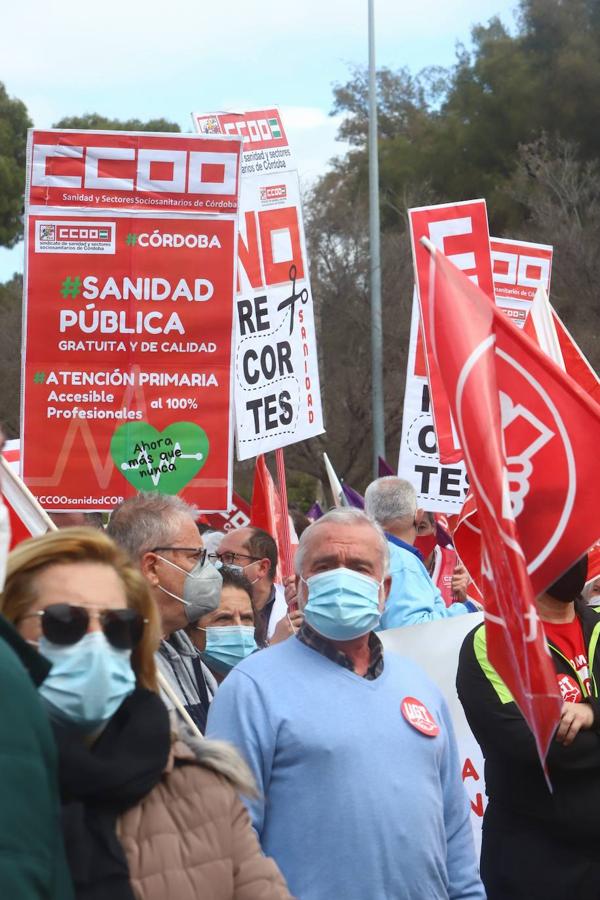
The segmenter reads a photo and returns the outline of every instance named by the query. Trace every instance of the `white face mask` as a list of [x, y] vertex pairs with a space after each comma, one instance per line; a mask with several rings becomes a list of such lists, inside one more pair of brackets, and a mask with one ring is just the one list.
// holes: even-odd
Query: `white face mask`
[[[245, 566], [241, 566], [237, 564], [231, 564], [225, 565], [219, 561], [218, 568], [226, 567], [228, 569], [232, 571], [237, 572], [247, 577], [245, 574], [245, 570], [256, 563], [258, 561], [256, 560]], [[248, 579], [252, 585], [256, 584], [260, 580], [262, 576], [259, 576], [253, 580]]]
[[9, 551], [11, 538], [11, 533], [9, 516], [7, 507], [0, 498], [0, 590], [3, 589], [5, 580], [7, 556]]
[[211, 564], [206, 562], [202, 564], [198, 561], [190, 571], [189, 571], [159, 555], [159, 559], [183, 573], [185, 577], [183, 598], [165, 588], [159, 583], [159, 589], [185, 605], [185, 613], [189, 623], [193, 623], [207, 613], [214, 611], [219, 605], [222, 586], [222, 577], [216, 568]]

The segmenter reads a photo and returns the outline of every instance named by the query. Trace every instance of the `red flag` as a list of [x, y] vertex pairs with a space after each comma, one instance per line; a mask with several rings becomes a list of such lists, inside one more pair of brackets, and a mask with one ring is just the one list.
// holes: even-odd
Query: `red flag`
[[481, 533], [478, 521], [476, 500], [471, 490], [465, 500], [452, 533], [453, 543], [462, 562], [467, 569], [471, 578], [480, 590], [481, 586]]
[[[583, 391], [597, 403], [600, 399], [600, 380], [562, 322], [560, 318], [550, 304], [544, 291], [538, 291], [528, 316], [522, 333], [526, 334], [575, 381]], [[476, 500], [471, 492], [466, 498], [453, 534], [455, 547], [471, 576], [480, 588], [481, 553], [480, 536]], [[532, 580], [536, 593], [541, 592], [553, 579], [547, 580], [545, 584], [537, 581], [536, 576], [532, 574]], [[523, 524], [519, 522], [520, 528], [523, 533]]]
[[555, 311], [552, 310], [554, 324], [567, 373], [586, 391], [593, 400], [600, 404], [600, 381], [597, 375]]
[[283, 535], [282, 508], [280, 498], [274, 482], [266, 463], [264, 455], [260, 454], [256, 459], [255, 473], [251, 505], [251, 512], [250, 516], [252, 525], [269, 533], [275, 540], [277, 544], [279, 561], [277, 577], [277, 581], [281, 581], [281, 561], [283, 557]]
[[595, 521], [598, 504], [593, 489], [596, 483], [595, 447], [600, 446], [600, 407], [583, 395], [577, 384], [570, 379], [503, 315], [485, 295], [440, 253], [433, 254], [431, 286], [426, 320], [429, 344], [447, 395], [467, 466], [477, 514], [481, 545], [481, 577], [490, 660], [506, 683], [535, 735], [540, 756], [544, 758], [559, 716], [561, 701], [535, 604], [535, 595], [540, 593], [586, 551], [600, 533]]
[[596, 542], [588, 551], [588, 560], [587, 583], [594, 580], [600, 576], [600, 542]]

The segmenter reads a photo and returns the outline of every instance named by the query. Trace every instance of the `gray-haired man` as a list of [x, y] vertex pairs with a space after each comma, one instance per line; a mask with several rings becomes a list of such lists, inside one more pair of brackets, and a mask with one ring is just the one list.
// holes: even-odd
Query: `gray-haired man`
[[415, 488], [407, 481], [391, 475], [372, 481], [365, 493], [365, 512], [385, 531], [390, 553], [390, 572], [392, 581], [385, 612], [381, 621], [381, 629], [388, 629], [463, 614], [477, 609], [471, 602], [453, 603], [450, 607], [446, 606], [438, 588], [433, 583], [423, 564], [420, 554], [413, 545], [425, 511], [418, 509]]
[[247, 804], [265, 853], [275, 858], [295, 896], [308, 900], [434, 897], [438, 900], [483, 900], [484, 892], [477, 874], [467, 799], [462, 785], [459, 760], [448, 711], [438, 689], [411, 662], [391, 653], [385, 653], [375, 632], [389, 587], [387, 543], [381, 529], [359, 510], [341, 509], [330, 512], [303, 532], [296, 556], [299, 602], [306, 619], [295, 637], [246, 658], [226, 677], [210, 709], [207, 735], [232, 741], [246, 758], [257, 780], [259, 795]]
[[[202, 662], [196, 649], [182, 629], [219, 605], [222, 580], [218, 570], [206, 560], [206, 553], [195, 522], [195, 510], [178, 497], [156, 493], [142, 493], [122, 503], [114, 510], [107, 528], [108, 534], [127, 551], [146, 579], [161, 614], [163, 636], [156, 659], [159, 671], [201, 732], [205, 730], [208, 708], [217, 686], [212, 674]], [[173, 699], [163, 693], [163, 699], [170, 710], [174, 707]]]

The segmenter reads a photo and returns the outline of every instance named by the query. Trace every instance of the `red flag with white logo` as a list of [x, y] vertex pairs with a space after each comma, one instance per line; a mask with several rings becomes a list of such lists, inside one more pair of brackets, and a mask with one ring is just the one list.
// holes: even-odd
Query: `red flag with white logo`
[[[543, 288], [539, 288], [522, 332], [529, 336], [543, 352], [571, 377], [588, 396], [597, 403], [600, 399], [600, 381], [591, 366], [551, 305]], [[481, 555], [480, 532], [476, 501], [472, 491], [466, 498], [453, 533], [455, 547], [471, 576], [481, 589]], [[535, 577], [531, 576], [537, 592], [543, 590], [545, 585], [538, 584]]]
[[493, 302], [494, 298], [494, 286], [486, 205], [485, 200], [475, 200], [413, 209], [409, 210], [409, 215], [416, 286], [421, 316], [421, 329], [438, 451], [441, 463], [448, 464], [460, 461], [463, 455], [452, 421], [448, 399], [435, 359], [435, 351], [430, 342], [427, 300], [429, 293], [429, 256], [420, 239], [425, 237], [471, 279]]
[[432, 276], [426, 322], [428, 342], [445, 388], [464, 454], [476, 508], [481, 545], [481, 574], [490, 660], [506, 683], [535, 735], [540, 756], [544, 758], [560, 713], [561, 699], [537, 614], [535, 598], [587, 550], [600, 533], [595, 523], [597, 506], [595, 447], [600, 443], [600, 407], [583, 394], [576, 383], [564, 373], [485, 298], [481, 291], [439, 252], [432, 257]]

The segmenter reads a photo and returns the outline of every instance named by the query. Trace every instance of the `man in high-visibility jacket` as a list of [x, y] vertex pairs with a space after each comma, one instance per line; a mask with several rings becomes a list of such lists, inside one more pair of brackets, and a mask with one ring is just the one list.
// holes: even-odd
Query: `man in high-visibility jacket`
[[579, 597], [586, 578], [587, 560], [585, 556], [537, 598], [538, 611], [547, 639], [564, 702], [559, 725], [546, 760], [553, 791], [548, 789], [533, 737], [510, 692], [488, 660], [484, 625], [480, 625], [465, 638], [458, 663], [457, 690], [469, 724], [485, 756], [485, 782], [489, 800], [483, 823], [481, 873], [489, 900], [595, 900], [600, 897], [600, 856], [597, 849], [600, 832], [600, 652], [597, 647], [600, 630], [600, 611], [589, 606]]

